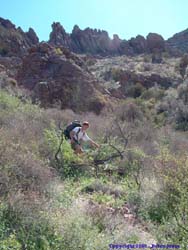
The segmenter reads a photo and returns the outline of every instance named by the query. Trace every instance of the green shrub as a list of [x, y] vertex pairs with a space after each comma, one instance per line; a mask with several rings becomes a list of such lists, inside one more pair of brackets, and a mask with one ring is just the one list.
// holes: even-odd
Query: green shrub
[[[3, 246], [2, 250], [6, 249], [13, 249], [17, 250], [21, 249], [34, 250], [48, 250], [55, 249], [59, 250], [62, 248], [60, 247], [61, 239], [60, 234], [56, 230], [54, 226], [50, 220], [48, 213], [44, 212], [33, 211], [30, 209], [29, 214], [23, 209], [20, 211], [16, 206], [12, 207], [8, 205], [1, 209], [1, 223], [0, 225], [4, 224], [4, 232], [0, 238], [0, 243], [1, 243], [0, 247]], [[14, 246], [16, 248], [10, 248]]]
[[[162, 188], [160, 191], [159, 199], [154, 202], [150, 207], [149, 213], [151, 217], [161, 224], [161, 232], [164, 230], [163, 238], [167, 240], [172, 241], [177, 244], [179, 243], [184, 244], [185, 242], [188, 243], [188, 238], [187, 234], [188, 230], [188, 216], [187, 218], [188, 210], [188, 199], [187, 195], [188, 189], [188, 184], [187, 180], [188, 176], [188, 164], [187, 155], [182, 153], [183, 154], [177, 155], [171, 154], [169, 150], [165, 147], [157, 158], [159, 166], [157, 170], [162, 182]], [[172, 223], [173, 231], [169, 229], [169, 223]], [[169, 232], [166, 231], [169, 230]]]
[[140, 97], [145, 89], [145, 88], [142, 84], [138, 82], [139, 83], [133, 84], [135, 85], [126, 86], [125, 92], [126, 96], [135, 98]]
[[54, 167], [56, 167], [64, 177], [70, 177], [79, 174], [79, 170], [75, 168], [77, 163], [78, 164], [82, 162], [82, 161], [74, 152], [71, 147], [70, 143], [68, 141], [67, 142], [63, 136], [61, 131], [57, 131], [55, 126], [56, 125], [52, 124], [50, 129], [46, 129], [44, 132], [45, 139], [51, 151], [50, 160]]
[[160, 100], [164, 97], [165, 91], [162, 89], [158, 87], [152, 87], [146, 90], [142, 93], [141, 98], [142, 98], [147, 100], [153, 98], [156, 100]]
[[6, 48], [1, 48], [0, 46], [0, 55], [2, 56], [6, 56], [8, 53], [8, 49]]
[[3, 240], [0, 240], [0, 250], [9, 250], [7, 249], [16, 250], [20, 250], [22, 249], [21, 245], [16, 238], [17, 237], [13, 234], [10, 235], [10, 236]]
[[73, 212], [64, 218], [63, 229], [63, 234], [62, 249], [73, 250], [81, 249], [84, 250], [90, 250], [99, 249], [103, 250], [107, 249], [108, 245], [112, 242], [112, 238], [107, 234], [103, 232], [100, 233], [98, 228], [92, 222], [91, 218], [83, 214], [78, 211], [77, 212], [73, 211]]

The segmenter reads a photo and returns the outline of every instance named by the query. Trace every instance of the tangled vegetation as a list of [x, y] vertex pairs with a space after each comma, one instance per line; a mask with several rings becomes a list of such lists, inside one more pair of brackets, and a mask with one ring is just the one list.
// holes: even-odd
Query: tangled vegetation
[[[177, 89], [167, 90], [157, 87], [142, 90], [138, 84], [132, 96], [138, 98], [128, 98], [120, 103], [112, 106], [113, 112], [104, 111], [99, 117], [91, 113], [78, 115], [69, 110], [43, 109], [18, 95], [1, 90], [0, 95], [0, 235], [0, 250], [12, 249], [17, 250], [81, 250], [108, 249], [108, 244], [117, 243], [139, 243], [154, 244], [158, 242], [165, 244], [179, 244], [182, 249], [186, 249], [188, 242], [188, 196], [188, 163], [186, 149], [188, 145], [188, 140], [186, 131], [188, 127], [187, 110], [186, 81]], [[87, 144], [83, 145], [86, 153], [80, 157], [75, 155], [69, 144], [62, 136], [62, 130], [68, 122], [75, 119], [83, 120], [88, 119], [91, 123], [91, 128], [89, 132], [101, 145], [100, 149], [91, 149]], [[139, 95], [135, 94], [137, 90], [139, 90]]]

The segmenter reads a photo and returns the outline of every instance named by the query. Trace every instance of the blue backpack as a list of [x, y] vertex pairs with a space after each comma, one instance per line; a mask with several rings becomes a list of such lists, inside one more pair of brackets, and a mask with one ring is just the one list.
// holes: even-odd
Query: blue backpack
[[[66, 140], [71, 139], [70, 134], [71, 131], [76, 127], [82, 127], [81, 122], [77, 120], [74, 121], [69, 124], [68, 124], [63, 133], [65, 137]], [[79, 134], [79, 131], [78, 132]]]

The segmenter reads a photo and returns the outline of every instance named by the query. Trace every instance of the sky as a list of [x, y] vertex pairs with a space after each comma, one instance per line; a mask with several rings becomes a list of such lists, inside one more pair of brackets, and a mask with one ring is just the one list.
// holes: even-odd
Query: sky
[[51, 30], [51, 26], [53, 22], [60, 22], [68, 33], [71, 33], [74, 26], [76, 23], [82, 30], [88, 27], [106, 30], [112, 39], [113, 34], [118, 34], [121, 39], [125, 39], [127, 40], [138, 35], [143, 35], [145, 38], [149, 32], [158, 33], [167, 39], [176, 33], [184, 30], [188, 28], [188, 17], [187, 13], [188, 7], [188, 0], [0, 0], [0, 17], [11, 20], [17, 27], [21, 27], [25, 32], [31, 27], [34, 29], [41, 41], [48, 41]]

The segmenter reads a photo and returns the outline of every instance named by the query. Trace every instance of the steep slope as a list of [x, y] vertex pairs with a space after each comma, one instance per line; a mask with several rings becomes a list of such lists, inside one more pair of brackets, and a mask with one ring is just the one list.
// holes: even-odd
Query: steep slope
[[167, 40], [166, 43], [167, 50], [172, 54], [176, 55], [180, 55], [182, 53], [187, 53], [188, 51], [188, 29], [185, 30], [176, 34], [172, 37]]
[[138, 97], [144, 89], [150, 88], [154, 86], [158, 86], [166, 89], [170, 87], [176, 87], [182, 83], [183, 79], [177, 67], [180, 62], [180, 58], [163, 58], [162, 63], [158, 64], [152, 63], [152, 57], [150, 56], [145, 57], [144, 55], [140, 56], [131, 57], [123, 56], [101, 59], [96, 59], [96, 63], [90, 66], [89, 65], [89, 69], [102, 85], [110, 95], [120, 98], [124, 98], [128, 96]]
[[70, 108], [76, 111], [84, 111], [91, 110], [97, 113], [99, 113], [102, 108], [105, 104], [105, 100], [101, 93], [97, 89], [97, 83], [95, 79], [88, 70], [83, 60], [63, 47], [59, 48], [53, 47], [46, 43], [41, 43], [36, 46], [31, 48], [28, 55], [23, 59], [23, 63], [17, 75], [17, 79], [20, 84], [32, 91], [34, 98], [39, 100], [43, 106], [57, 105], [61, 108]]

